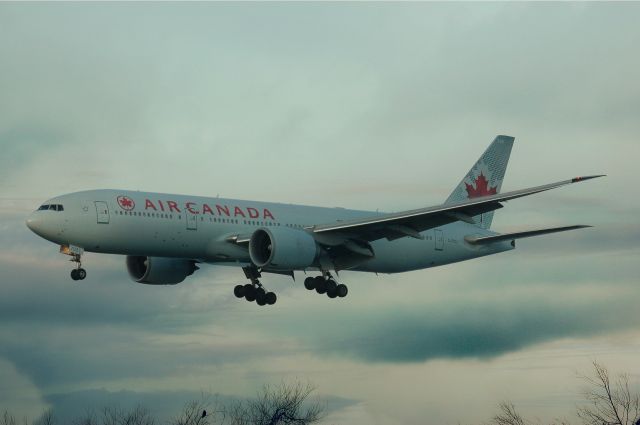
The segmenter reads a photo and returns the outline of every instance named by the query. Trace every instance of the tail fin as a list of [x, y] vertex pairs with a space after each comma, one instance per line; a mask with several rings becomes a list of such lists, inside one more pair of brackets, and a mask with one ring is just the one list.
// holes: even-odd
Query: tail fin
[[[473, 198], [495, 194], [499, 193], [501, 188], [514, 140], [514, 137], [499, 135], [494, 140], [446, 200], [445, 204], [453, 203], [467, 200]], [[476, 224], [483, 228], [488, 229], [491, 225], [493, 217], [493, 211], [473, 217]]]

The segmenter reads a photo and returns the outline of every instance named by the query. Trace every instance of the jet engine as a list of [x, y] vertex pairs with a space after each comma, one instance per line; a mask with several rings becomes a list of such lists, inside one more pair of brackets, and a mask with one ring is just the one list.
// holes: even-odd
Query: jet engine
[[252, 263], [259, 268], [268, 268], [288, 270], [301, 269], [312, 266], [319, 253], [319, 247], [312, 235], [305, 231], [286, 228], [276, 228], [272, 229], [262, 228], [255, 231], [250, 238], [249, 247], [249, 253]]
[[192, 260], [157, 257], [135, 256], [127, 256], [126, 259], [127, 268], [130, 276], [135, 282], [154, 285], [173, 285], [181, 282], [188, 276], [194, 273], [198, 268]]

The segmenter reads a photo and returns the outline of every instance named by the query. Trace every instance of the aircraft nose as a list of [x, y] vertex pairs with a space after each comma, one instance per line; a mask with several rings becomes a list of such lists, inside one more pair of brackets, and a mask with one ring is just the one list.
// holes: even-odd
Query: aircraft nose
[[37, 235], [43, 235], [43, 228], [42, 217], [36, 211], [31, 213], [27, 218], [26, 222], [27, 226], [31, 231]]
[[37, 231], [39, 227], [40, 221], [36, 215], [35, 213], [31, 213], [27, 219], [26, 220], [26, 225], [29, 229], [35, 233], [37, 233]]

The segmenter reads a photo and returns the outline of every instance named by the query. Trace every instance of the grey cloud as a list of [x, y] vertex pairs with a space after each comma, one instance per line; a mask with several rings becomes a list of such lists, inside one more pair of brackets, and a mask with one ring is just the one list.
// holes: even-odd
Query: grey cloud
[[484, 301], [459, 303], [454, 301], [444, 306], [426, 305], [422, 311], [412, 307], [411, 311], [377, 313], [369, 313], [357, 318], [343, 318], [335, 323], [329, 320], [326, 326], [334, 325], [334, 335], [322, 338], [312, 344], [316, 351], [342, 354], [347, 354], [360, 359], [376, 362], [420, 362], [440, 358], [490, 358], [521, 349], [530, 345], [560, 338], [593, 336], [605, 332], [632, 329], [640, 325], [640, 319], [635, 313], [635, 301], [622, 302], [615, 297], [589, 302], [556, 302], [529, 297], [509, 303], [489, 302]]
[[285, 345], [278, 341], [253, 339], [253, 341], [233, 342], [232, 335], [221, 330], [200, 335], [193, 330], [183, 337], [168, 335], [158, 330], [138, 331], [123, 329], [113, 329], [109, 326], [60, 326], [43, 324], [39, 326], [13, 326], [8, 330], [3, 326], [0, 332], [3, 344], [0, 348], [0, 355], [13, 363], [18, 370], [27, 376], [40, 388], [44, 390], [57, 385], [85, 385], [90, 382], [140, 378], [153, 379], [195, 374], [212, 366], [225, 365], [229, 367], [258, 359], [272, 352], [274, 344], [282, 345], [281, 353], [289, 352]]

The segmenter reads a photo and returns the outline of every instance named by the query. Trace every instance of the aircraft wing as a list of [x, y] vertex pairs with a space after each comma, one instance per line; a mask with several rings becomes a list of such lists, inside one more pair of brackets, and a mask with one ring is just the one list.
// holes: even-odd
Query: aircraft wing
[[420, 232], [457, 221], [475, 223], [471, 217], [502, 208], [502, 202], [542, 192], [566, 185], [603, 176], [596, 175], [575, 178], [545, 185], [498, 194], [470, 199], [465, 201], [394, 213], [379, 215], [368, 218], [341, 221], [333, 223], [313, 226], [308, 228], [314, 235], [319, 242], [329, 245], [339, 245], [350, 239], [370, 242], [384, 238], [391, 240], [407, 236], [422, 239]]

